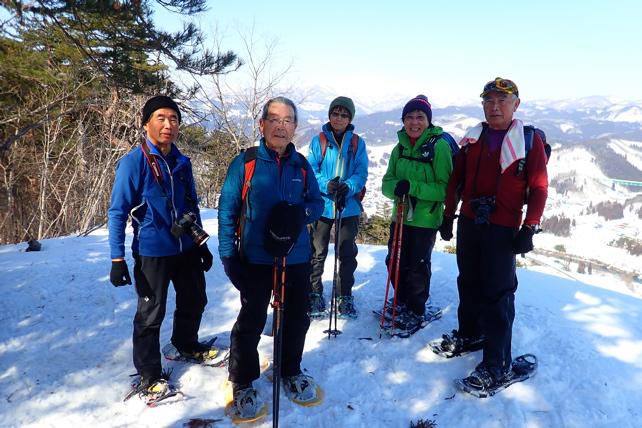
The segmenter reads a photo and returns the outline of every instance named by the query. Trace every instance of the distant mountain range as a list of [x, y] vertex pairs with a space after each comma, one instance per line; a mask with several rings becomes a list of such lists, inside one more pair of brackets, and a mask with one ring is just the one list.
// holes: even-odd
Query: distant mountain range
[[[627, 156], [613, 150], [610, 144], [611, 140], [626, 140], [640, 143], [637, 147], [638, 156], [642, 156], [642, 108], [639, 103], [614, 101], [604, 97], [589, 97], [570, 101], [539, 101], [531, 103], [522, 103], [516, 113], [517, 117], [544, 130], [550, 143], [555, 147], [566, 148], [581, 146], [592, 154], [605, 174], [611, 178], [638, 181], [642, 181], [642, 165], [630, 161]], [[397, 141], [396, 133], [402, 126], [400, 116], [403, 105], [402, 101], [398, 107], [390, 110], [361, 114], [368, 109], [357, 104], [357, 113], [354, 122], [357, 133], [364, 137], [369, 147], [387, 145]], [[433, 122], [452, 134], [457, 138], [461, 138], [466, 130], [483, 119], [482, 105], [472, 106], [433, 107]], [[327, 120], [327, 108], [332, 98], [324, 95], [322, 102], [306, 102], [299, 105], [300, 117], [296, 143], [300, 146], [307, 144]]]

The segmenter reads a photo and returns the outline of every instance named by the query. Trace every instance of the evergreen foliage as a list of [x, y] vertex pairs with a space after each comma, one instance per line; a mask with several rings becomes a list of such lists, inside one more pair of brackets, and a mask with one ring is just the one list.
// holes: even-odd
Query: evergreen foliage
[[634, 238], [622, 236], [617, 239], [610, 242], [609, 245], [619, 248], [623, 248], [627, 250], [631, 255], [637, 256], [642, 255], [642, 241]]
[[[190, 108], [179, 100], [190, 96], [191, 88], [181, 88], [170, 79], [168, 72], [170, 66], [189, 73], [225, 73], [240, 65], [233, 53], [214, 54], [201, 48], [201, 32], [192, 24], [186, 24], [182, 31], [171, 33], [156, 27], [152, 18], [151, 1], [64, 0], [0, 2], [0, 9], [9, 14], [0, 31], [0, 184], [0, 244], [84, 232], [104, 224], [116, 161], [141, 140], [140, 110], [148, 96], [162, 93], [178, 99], [182, 109], [189, 113]], [[205, 0], [156, 0], [157, 4], [171, 11], [183, 14], [193, 14], [205, 9]]]
[[607, 220], [611, 220], [620, 219], [624, 217], [624, 206], [617, 202], [604, 201], [599, 203], [595, 207], [595, 212]]
[[379, 215], [375, 215], [361, 220], [357, 241], [359, 243], [377, 245], [387, 245], [390, 232], [390, 219]]
[[571, 220], [563, 215], [559, 216], [555, 215], [551, 217], [543, 219], [541, 225], [542, 229], [547, 232], [553, 234], [557, 236], [570, 236]]

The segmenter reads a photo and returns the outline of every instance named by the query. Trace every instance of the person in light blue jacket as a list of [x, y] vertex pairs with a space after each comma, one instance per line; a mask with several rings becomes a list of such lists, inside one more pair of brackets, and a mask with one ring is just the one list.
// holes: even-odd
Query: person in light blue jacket
[[312, 249], [311, 274], [310, 315], [314, 318], [321, 318], [327, 315], [323, 289], [322, 277], [333, 224], [341, 225], [338, 235], [339, 271], [335, 290], [337, 311], [340, 318], [356, 318], [357, 314], [352, 294], [354, 275], [357, 265], [356, 257], [358, 251], [356, 243], [360, 216], [363, 210], [361, 203], [368, 174], [368, 159], [364, 140], [355, 134], [352, 123], [355, 113], [355, 105], [349, 97], [339, 96], [331, 102], [328, 113], [330, 121], [323, 125], [321, 133], [313, 138], [310, 144], [308, 158], [324, 197], [324, 211], [321, 218], [312, 225]]

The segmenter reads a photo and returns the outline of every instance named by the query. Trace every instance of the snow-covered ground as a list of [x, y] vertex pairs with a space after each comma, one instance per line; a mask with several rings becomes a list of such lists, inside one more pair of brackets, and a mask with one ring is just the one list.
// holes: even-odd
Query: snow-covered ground
[[[512, 354], [533, 353], [539, 357], [539, 371], [533, 379], [517, 384], [491, 398], [482, 400], [455, 391], [451, 380], [467, 375], [481, 359], [480, 353], [448, 360], [433, 354], [425, 344], [457, 326], [456, 263], [453, 255], [439, 252], [433, 254], [432, 302], [445, 308], [443, 317], [408, 339], [379, 338], [378, 324], [369, 311], [382, 305], [386, 275], [384, 246], [360, 246], [354, 294], [361, 315], [357, 320], [338, 323], [344, 334], [330, 341], [323, 333], [328, 321], [313, 321], [307, 337], [303, 366], [325, 389], [325, 402], [319, 407], [303, 408], [281, 398], [280, 424], [285, 427], [405, 427], [418, 418], [434, 420], [438, 427], [641, 427], [642, 415], [642, 299], [614, 277], [568, 273], [550, 263], [519, 272]], [[133, 369], [131, 361], [131, 333], [136, 304], [134, 287], [113, 288], [107, 279], [110, 265], [107, 232], [103, 228], [86, 237], [69, 237], [43, 241], [43, 252], [24, 253], [25, 244], [0, 246], [0, 410], [0, 427], [183, 427], [192, 419], [219, 420], [211, 426], [233, 426], [224, 416], [221, 386], [226, 378], [225, 369], [166, 362], [185, 394], [184, 400], [150, 409], [137, 399], [121, 402]], [[207, 275], [209, 303], [201, 326], [201, 335], [228, 335], [241, 303], [218, 262]], [[163, 343], [170, 338], [174, 296], [170, 293], [167, 318], [161, 332]], [[204, 210], [205, 228], [214, 236], [217, 229], [216, 211]], [[256, 383], [263, 397], [271, 404], [271, 385], [264, 378]], [[272, 338], [264, 336], [259, 346], [262, 354], [270, 360], [272, 352]], [[331, 289], [332, 251], [324, 275], [327, 295]], [[216, 236], [211, 237], [210, 248], [216, 253]], [[270, 415], [259, 426], [272, 426]]]

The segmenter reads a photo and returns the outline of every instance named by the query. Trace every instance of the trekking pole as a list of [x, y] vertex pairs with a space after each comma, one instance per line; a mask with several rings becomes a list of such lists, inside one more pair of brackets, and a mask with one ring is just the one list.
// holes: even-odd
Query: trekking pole
[[[331, 301], [329, 319], [329, 329], [323, 332], [328, 334], [328, 339], [330, 339], [331, 335], [335, 337], [343, 332], [337, 329], [337, 318], [336, 291], [338, 280], [340, 265], [340, 260], [339, 256], [340, 252], [339, 235], [341, 229], [343, 209], [337, 209], [335, 216], [335, 220], [334, 224], [335, 228], [335, 250], [334, 263], [333, 280]], [[334, 319], [334, 329], [332, 329], [333, 317]]]
[[381, 339], [385, 316], [389, 292], [393, 269], [394, 263], [394, 256], [396, 252], [397, 244], [397, 239], [399, 232], [400, 223], [403, 219], [402, 211], [401, 213], [402, 205], [397, 205], [397, 211], [395, 215], [395, 225], [393, 230], [392, 243], [390, 251], [390, 257], [388, 263], [388, 275], [386, 283], [386, 287], [384, 299], [383, 308], [380, 321], [380, 337]]
[[403, 224], [404, 218], [405, 206], [406, 194], [402, 198], [400, 205], [401, 205], [400, 213], [399, 231], [397, 239], [396, 252], [394, 292], [393, 307], [392, 314], [391, 331], [391, 335], [394, 335], [395, 320], [396, 312], [396, 304], [398, 293], [399, 280], [400, 260], [402, 243], [403, 231]]
[[[273, 301], [272, 305], [274, 309], [274, 327], [273, 374], [273, 428], [277, 428], [279, 416], [280, 380], [280, 372], [282, 352], [282, 337], [284, 310], [284, 295], [285, 285], [286, 257], [282, 257], [280, 265], [277, 257], [274, 259], [273, 272]], [[279, 267], [281, 273], [279, 282]]]
[[395, 334], [395, 319], [397, 312], [397, 298], [399, 286], [399, 266], [401, 262], [401, 248], [403, 237], [403, 222], [406, 205], [406, 194], [401, 199], [397, 211], [400, 218], [398, 223], [399, 229], [397, 236], [395, 248], [395, 281], [394, 285], [395, 291], [395, 296], [392, 301], [392, 320], [390, 330], [390, 334], [391, 336]]

